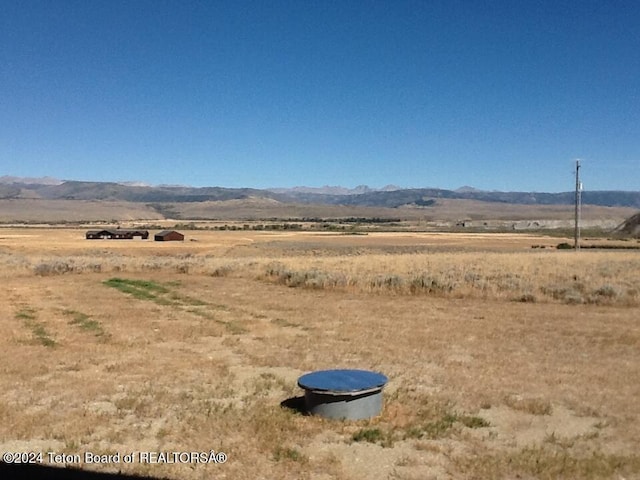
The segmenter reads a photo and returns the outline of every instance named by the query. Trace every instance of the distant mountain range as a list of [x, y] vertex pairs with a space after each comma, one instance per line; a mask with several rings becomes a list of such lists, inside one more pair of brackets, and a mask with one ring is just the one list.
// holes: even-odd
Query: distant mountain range
[[55, 178], [46, 176], [44, 177], [20, 177], [8, 176], [0, 176], [0, 184], [11, 184], [15, 183], [26, 184], [53, 185], [58, 185], [64, 182], [63, 181]]
[[393, 185], [388, 185], [379, 189], [371, 188], [366, 185], [360, 185], [352, 189], [339, 186], [308, 187], [302, 186], [290, 188], [272, 188], [267, 190], [276, 193], [298, 195], [310, 194], [329, 195], [356, 195], [378, 191], [393, 191], [400, 190], [403, 188]]
[[[0, 199], [27, 199], [114, 200], [150, 203], [221, 201], [254, 198], [261, 198], [287, 203], [363, 206], [395, 208], [408, 205], [427, 207], [436, 203], [438, 199], [462, 199], [513, 204], [548, 205], [565, 205], [574, 203], [574, 193], [512, 192], [483, 191], [467, 186], [454, 190], [427, 188], [404, 189], [390, 185], [381, 189], [373, 189], [363, 185], [352, 189], [340, 187], [303, 187], [271, 189], [266, 190], [247, 188], [168, 186], [150, 186], [136, 182], [115, 183], [111, 182], [62, 181], [50, 177], [36, 178], [5, 177], [0, 177]], [[640, 208], [640, 191], [585, 191], [582, 195], [582, 203], [592, 205], [629, 207]]]

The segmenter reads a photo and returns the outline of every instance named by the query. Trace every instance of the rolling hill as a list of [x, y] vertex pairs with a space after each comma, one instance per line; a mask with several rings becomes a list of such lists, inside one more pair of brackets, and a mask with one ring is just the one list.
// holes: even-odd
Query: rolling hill
[[[393, 189], [373, 190], [363, 186], [357, 187], [356, 193], [339, 187], [332, 187], [325, 189], [302, 188], [265, 190], [246, 188], [163, 186], [143, 186], [109, 182], [65, 181], [57, 184], [51, 180], [47, 183], [28, 183], [24, 180], [18, 180], [0, 183], [0, 199], [38, 198], [52, 200], [101, 200], [151, 203], [221, 201], [260, 198], [286, 203], [395, 208], [409, 205], [427, 207], [442, 199], [471, 200], [519, 205], [571, 205], [575, 201], [573, 192], [552, 193], [536, 192], [502, 192], [477, 190], [469, 187], [453, 190], [428, 188], [414, 189]], [[583, 204], [600, 206], [640, 208], [640, 192], [628, 191], [584, 191], [582, 197]]]
[[[408, 221], [437, 228], [516, 229], [547, 229], [570, 228], [573, 220], [573, 192], [555, 193], [523, 192], [488, 192], [469, 187], [452, 190], [427, 188], [417, 189], [401, 189], [391, 186], [376, 190], [363, 185], [352, 189], [337, 187], [298, 187], [290, 189], [263, 190], [250, 188], [196, 187], [169, 185], [152, 186], [133, 182], [118, 183], [112, 182], [62, 181], [48, 177], [24, 179], [0, 176], [0, 223], [7, 224], [21, 223], [116, 222], [139, 220], [155, 220], [259, 221], [312, 219], [317, 222], [325, 219], [378, 219], [388, 222]], [[583, 192], [583, 226], [610, 231], [640, 210], [640, 192]]]
[[615, 232], [623, 236], [635, 238], [640, 238], [640, 213], [637, 213], [626, 220], [620, 225], [616, 228]]

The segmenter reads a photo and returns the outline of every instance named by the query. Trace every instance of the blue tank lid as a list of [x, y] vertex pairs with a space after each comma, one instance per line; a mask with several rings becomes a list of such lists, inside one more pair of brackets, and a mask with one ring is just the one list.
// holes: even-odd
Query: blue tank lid
[[377, 389], [381, 389], [387, 382], [388, 378], [384, 375], [376, 372], [363, 370], [341, 369], [329, 370], [318, 371], [303, 375], [298, 380], [298, 385], [306, 390], [332, 392], [339, 393], [358, 392]]

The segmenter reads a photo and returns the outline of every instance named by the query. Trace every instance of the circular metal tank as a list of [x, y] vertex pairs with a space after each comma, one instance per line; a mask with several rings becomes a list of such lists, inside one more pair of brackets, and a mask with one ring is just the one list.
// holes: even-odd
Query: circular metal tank
[[361, 370], [335, 369], [314, 372], [301, 376], [298, 380], [298, 385], [305, 390], [305, 407], [309, 413], [332, 419], [360, 420], [369, 418], [379, 414], [382, 408], [382, 390], [389, 379], [384, 375], [376, 372]]

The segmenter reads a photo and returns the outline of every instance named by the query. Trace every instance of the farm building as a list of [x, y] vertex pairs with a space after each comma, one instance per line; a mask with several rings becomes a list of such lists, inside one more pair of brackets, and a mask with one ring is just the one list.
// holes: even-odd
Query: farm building
[[104, 230], [92, 230], [86, 232], [86, 239], [133, 239], [136, 237], [140, 237], [142, 239], [148, 239], [149, 235], [149, 232], [145, 230], [114, 229], [106, 229]]
[[158, 233], [154, 236], [155, 241], [184, 241], [184, 235], [176, 231], [172, 230], [165, 230]]

